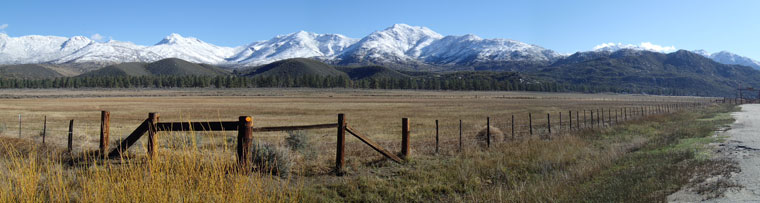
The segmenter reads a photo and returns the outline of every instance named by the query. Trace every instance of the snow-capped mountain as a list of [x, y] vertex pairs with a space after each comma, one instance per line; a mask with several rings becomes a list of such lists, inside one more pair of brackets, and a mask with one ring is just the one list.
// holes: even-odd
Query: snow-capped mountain
[[314, 57], [322, 59], [331, 59], [341, 52], [347, 47], [356, 42], [358, 40], [337, 34], [319, 34], [300, 31], [292, 34], [278, 36], [266, 41], [256, 42], [252, 43], [230, 58], [228, 58], [228, 62], [242, 66], [249, 66], [265, 64], [279, 60], [291, 58], [310, 58]]
[[136, 45], [130, 42], [124, 42], [111, 40], [106, 42], [92, 42], [70, 54], [64, 56], [51, 61], [49, 62], [56, 64], [89, 63], [108, 65], [109, 64], [128, 62], [152, 62], [165, 58], [160, 55], [146, 50], [145, 46]]
[[465, 35], [463, 36], [448, 36], [434, 42], [422, 49], [421, 58], [426, 62], [438, 64], [463, 64], [496, 61], [515, 61], [546, 62], [553, 61], [563, 56], [551, 50], [537, 46], [517, 41], [505, 39], [483, 39], [474, 35]]
[[93, 41], [85, 37], [77, 36], [69, 38], [53, 36], [47, 36], [33, 35], [17, 37], [10, 37], [4, 33], [0, 33], [0, 64], [42, 63], [62, 57], [70, 54], [93, 42]]
[[236, 48], [218, 46], [204, 42], [196, 38], [190, 37], [184, 37], [178, 34], [174, 33], [168, 36], [153, 46], [147, 47], [143, 51], [155, 53], [163, 58], [179, 58], [196, 63], [219, 64], [224, 63], [226, 59], [232, 56], [237, 52]]
[[426, 27], [411, 26], [404, 24], [396, 24], [384, 30], [374, 32], [358, 41], [358, 42], [350, 46], [341, 54], [338, 57], [341, 63], [403, 63], [417, 60], [420, 56], [423, 48], [444, 37]]
[[[635, 53], [635, 51], [648, 51], [666, 53], [675, 52], [677, 49], [673, 46], [662, 46], [646, 42], [644, 42], [638, 45], [616, 43], [605, 43], [598, 45], [593, 48], [593, 52], [607, 52], [612, 53], [621, 50], [631, 50], [633, 51], [628, 53]], [[701, 55], [719, 63], [733, 65], [742, 65], [751, 67], [760, 70], [760, 62], [747, 57], [741, 56], [730, 52], [724, 51], [714, 53], [710, 53], [705, 50], [704, 49], [690, 51], [692, 52]]]
[[760, 62], [747, 57], [742, 56], [729, 52], [725, 51], [721, 51], [716, 53], [710, 53], [704, 50], [695, 50], [691, 52], [693, 52], [702, 55], [715, 61], [719, 63], [728, 64], [742, 65], [747, 66], [760, 70]]
[[[12, 37], [0, 32], [0, 64], [48, 63], [59, 64], [108, 64], [128, 62], [152, 62], [167, 58], [178, 58], [192, 62], [237, 67], [255, 66], [291, 58], [312, 58], [335, 64], [393, 64], [402, 67], [419, 67], [417, 65], [479, 67], [492, 66], [496, 68], [514, 63], [521, 67], [526, 64], [549, 64], [557, 62], [570, 62], [591, 59], [595, 57], [611, 57], [612, 53], [623, 54], [636, 54], [640, 51], [650, 51], [666, 53], [677, 51], [674, 46], [661, 46], [646, 42], [637, 45], [617, 43], [605, 43], [594, 47], [593, 51], [586, 53], [582, 52], [572, 55], [563, 55], [542, 47], [509, 39], [484, 39], [474, 35], [452, 36], [444, 36], [426, 27], [397, 24], [385, 29], [376, 31], [360, 39], [351, 38], [338, 34], [319, 34], [301, 31], [233, 48], [214, 45], [192, 37], [184, 37], [178, 34], [171, 34], [152, 46], [137, 45], [130, 42], [113, 41], [99, 42], [82, 36], [66, 37], [32, 35], [28, 36]], [[728, 52], [708, 53], [702, 49], [695, 52], [720, 63], [745, 65], [760, 69], [760, 62]]]

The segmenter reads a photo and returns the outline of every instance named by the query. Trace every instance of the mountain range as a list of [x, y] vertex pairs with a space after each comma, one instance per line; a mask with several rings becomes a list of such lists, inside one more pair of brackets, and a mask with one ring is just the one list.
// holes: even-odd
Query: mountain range
[[[254, 42], [247, 45], [232, 47], [217, 46], [192, 37], [184, 37], [178, 34], [171, 34], [152, 46], [137, 45], [132, 43], [112, 40], [100, 42], [81, 36], [70, 37], [44, 36], [35, 35], [12, 37], [0, 32], [0, 64], [41, 64], [68, 65], [89, 64], [99, 67], [128, 62], [138, 62], [149, 63], [168, 58], [179, 58], [190, 62], [237, 68], [258, 66], [289, 58], [310, 58], [335, 65], [383, 65], [397, 69], [414, 70], [514, 70], [529, 66], [545, 66], [566, 58], [569, 56], [539, 46], [508, 39], [484, 39], [474, 35], [452, 36], [444, 36], [425, 27], [397, 24], [382, 30], [376, 31], [360, 39], [351, 38], [338, 34], [317, 34], [303, 31], [275, 37], [269, 40]], [[744, 65], [760, 69], [760, 62], [725, 51], [711, 54], [703, 50], [693, 51], [720, 63]], [[622, 49], [657, 51], [645, 46], [613, 45], [592, 50], [596, 52], [612, 52]]]

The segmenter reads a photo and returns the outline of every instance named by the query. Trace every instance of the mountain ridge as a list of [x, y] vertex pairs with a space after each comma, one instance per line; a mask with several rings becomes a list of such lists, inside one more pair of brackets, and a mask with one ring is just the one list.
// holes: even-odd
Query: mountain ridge
[[[396, 24], [387, 28], [373, 32], [359, 39], [352, 38], [337, 34], [319, 34], [302, 31], [276, 36], [268, 40], [253, 42], [246, 45], [231, 47], [218, 46], [193, 37], [187, 37], [174, 33], [170, 34], [155, 44], [147, 46], [126, 42], [111, 40], [104, 42], [99, 42], [83, 36], [65, 37], [33, 35], [12, 37], [0, 32], [0, 64], [85, 64], [108, 65], [129, 62], [142, 62], [149, 63], [168, 58], [178, 58], [191, 62], [238, 68], [258, 66], [289, 58], [310, 58], [336, 65], [384, 65], [395, 69], [444, 71], [451, 70], [519, 70], [525, 67], [551, 64], [568, 57], [547, 48], [510, 39], [484, 39], [472, 34], [457, 36], [452, 35], [444, 36], [426, 27]], [[667, 52], [675, 51], [673, 46], [663, 47], [648, 43], [633, 45], [607, 43], [594, 47], [593, 51], [601, 51], [614, 52], [621, 49], [628, 49]], [[728, 52], [717, 52], [707, 57], [720, 63], [744, 65], [760, 69], [760, 62]]]

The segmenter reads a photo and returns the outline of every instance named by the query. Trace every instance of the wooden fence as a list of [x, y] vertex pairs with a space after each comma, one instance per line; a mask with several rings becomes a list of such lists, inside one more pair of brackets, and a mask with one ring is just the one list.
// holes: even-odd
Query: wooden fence
[[[239, 116], [237, 121], [178, 122], [160, 122], [159, 113], [152, 112], [135, 130], [122, 140], [109, 152], [110, 122], [110, 112], [102, 110], [99, 141], [99, 151], [103, 158], [118, 158], [147, 133], [147, 155], [149, 159], [154, 159], [157, 155], [157, 132], [162, 131], [172, 131], [176, 132], [191, 131], [238, 131], [236, 147], [238, 165], [245, 167], [250, 165], [249, 158], [253, 134], [257, 132], [268, 132], [337, 128], [337, 141], [335, 163], [335, 174], [343, 174], [345, 155], [345, 137], [347, 132], [388, 159], [398, 163], [403, 163], [410, 155], [410, 120], [406, 118], [401, 118], [401, 143], [400, 156], [395, 155], [350, 125], [344, 114], [337, 114], [337, 123], [330, 123], [309, 125], [254, 127], [253, 118], [249, 116]], [[603, 128], [652, 115], [663, 114], [703, 107], [709, 103], [675, 103], [630, 107], [571, 110], [564, 114], [560, 110], [554, 118], [551, 113], [547, 113], [545, 123], [534, 126], [534, 118], [531, 112], [526, 113], [527, 121], [518, 119], [512, 114], [509, 118], [509, 123], [511, 135], [512, 141], [516, 137], [525, 135], [532, 136], [535, 129], [543, 129], [543, 136], [557, 135], [561, 133], [588, 129]], [[491, 129], [492, 123], [491, 117], [486, 117], [486, 147], [490, 147], [492, 143]], [[69, 120], [69, 126], [67, 144], [68, 151], [72, 152], [72, 143], [74, 120]], [[439, 120], [435, 120], [435, 153], [439, 154]], [[710, 103], [718, 103], [740, 104], [747, 101], [739, 99], [724, 99], [711, 101]], [[463, 150], [463, 139], [462, 120], [459, 120], [458, 152]], [[45, 116], [42, 138], [44, 144], [47, 123], [47, 119]]]
[[[249, 160], [250, 148], [252, 141], [253, 132], [264, 132], [287, 131], [315, 129], [337, 128], [337, 143], [335, 172], [338, 174], [343, 174], [344, 162], [345, 156], [344, 152], [345, 144], [345, 132], [348, 132], [370, 147], [384, 156], [398, 163], [403, 163], [402, 159], [386, 150], [368, 137], [357, 130], [349, 126], [344, 114], [338, 114], [338, 123], [292, 126], [253, 127], [252, 117], [248, 116], [240, 116], [238, 121], [191, 122], [159, 122], [159, 113], [149, 113], [148, 118], [141, 123], [133, 132], [120, 142], [106, 157], [113, 158], [119, 157], [140, 139], [144, 134], [148, 133], [147, 155], [150, 159], [154, 159], [157, 154], [157, 132], [162, 131], [171, 131], [175, 132], [190, 131], [238, 131], [237, 148], [237, 156], [238, 164], [244, 167], [249, 165]], [[110, 125], [110, 113], [103, 110], [101, 120], [100, 151], [104, 156], [108, 146], [108, 128]], [[409, 155], [409, 120], [403, 117], [402, 138], [402, 154], [404, 158]], [[71, 149], [71, 136], [69, 136], [69, 152]]]

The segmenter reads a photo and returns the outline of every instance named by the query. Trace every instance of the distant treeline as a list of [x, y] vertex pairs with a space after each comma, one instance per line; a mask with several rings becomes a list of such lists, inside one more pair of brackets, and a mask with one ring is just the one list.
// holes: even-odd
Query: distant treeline
[[685, 95], [681, 92], [670, 89], [627, 89], [609, 86], [570, 85], [550, 82], [532, 83], [528, 84], [518, 81], [487, 79], [431, 78], [374, 78], [358, 80], [352, 80], [348, 77], [336, 76], [323, 76], [309, 75], [301, 77], [277, 77], [273, 76], [261, 77], [215, 76], [191, 76], [109, 76], [87, 77], [66, 77], [51, 79], [6, 79], [0, 78], [0, 88], [251, 88], [292, 87], [327, 88], [394, 89], [447, 90], [505, 91], [573, 92], [596, 93], [602, 92], [625, 93], [642, 93], [666, 95]]

